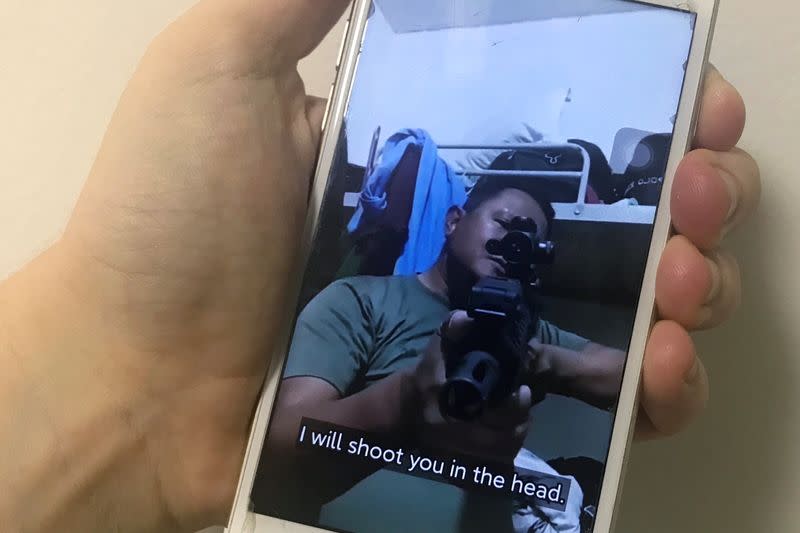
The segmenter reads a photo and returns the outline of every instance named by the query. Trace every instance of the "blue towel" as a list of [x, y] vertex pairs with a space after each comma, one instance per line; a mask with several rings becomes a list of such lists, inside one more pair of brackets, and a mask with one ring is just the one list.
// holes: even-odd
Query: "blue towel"
[[354, 232], [363, 224], [368, 224], [385, 210], [389, 202], [386, 192], [392, 175], [410, 144], [422, 147], [413, 205], [409, 223], [409, 236], [403, 252], [395, 266], [395, 275], [411, 275], [426, 271], [433, 266], [441, 254], [445, 241], [445, 227], [447, 211], [454, 206], [462, 207], [467, 199], [465, 186], [448, 163], [439, 157], [438, 148], [426, 131], [417, 129], [405, 129], [390, 137], [384, 147], [381, 162], [374, 170], [361, 194], [358, 208], [348, 225], [348, 231]]

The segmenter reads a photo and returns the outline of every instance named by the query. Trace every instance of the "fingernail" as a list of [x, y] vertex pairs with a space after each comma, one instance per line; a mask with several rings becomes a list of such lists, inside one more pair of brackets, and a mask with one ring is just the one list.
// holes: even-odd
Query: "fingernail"
[[709, 268], [710, 282], [710, 286], [706, 301], [707, 303], [712, 302], [717, 298], [721, 289], [721, 273], [718, 264], [711, 258], [706, 256], [705, 259]]
[[685, 384], [690, 385], [695, 384], [698, 379], [700, 372], [700, 364], [699, 360], [696, 356], [693, 363], [691, 367], [685, 376], [684, 379]]

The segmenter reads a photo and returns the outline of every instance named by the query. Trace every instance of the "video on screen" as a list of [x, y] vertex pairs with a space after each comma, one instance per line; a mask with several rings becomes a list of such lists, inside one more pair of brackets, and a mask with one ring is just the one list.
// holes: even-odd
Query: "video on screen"
[[250, 502], [256, 513], [331, 530], [357, 533], [592, 532], [618, 399], [692, 41], [694, 19], [691, 13], [622, 0], [535, 2], [520, 0], [376, 0], [371, 11], [361, 56], [303, 282], [294, 327]]

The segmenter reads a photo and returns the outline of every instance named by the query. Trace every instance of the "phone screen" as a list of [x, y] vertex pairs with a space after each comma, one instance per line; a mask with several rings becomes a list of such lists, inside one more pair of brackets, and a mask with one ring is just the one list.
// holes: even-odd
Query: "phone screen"
[[354, 80], [305, 271], [293, 329], [251, 496], [254, 513], [334, 531], [360, 533], [593, 532], [626, 359], [630, 344], [696, 21], [691, 12], [623, 0], [485, 1], [375, 0], [372, 5]]

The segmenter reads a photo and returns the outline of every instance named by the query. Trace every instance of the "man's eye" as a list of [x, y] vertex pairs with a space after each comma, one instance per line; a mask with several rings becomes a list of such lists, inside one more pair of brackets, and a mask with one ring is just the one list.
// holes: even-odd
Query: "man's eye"
[[508, 229], [510, 226], [510, 222], [506, 220], [502, 219], [495, 219], [498, 224], [505, 229]]

